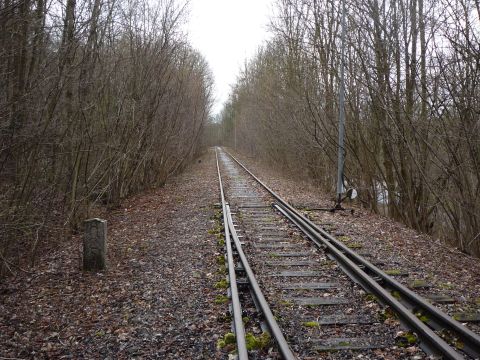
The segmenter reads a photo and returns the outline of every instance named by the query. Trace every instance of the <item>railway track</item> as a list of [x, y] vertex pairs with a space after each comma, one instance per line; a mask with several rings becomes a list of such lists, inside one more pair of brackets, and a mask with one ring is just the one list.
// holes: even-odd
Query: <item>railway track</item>
[[[367, 358], [425, 358], [429, 355], [447, 359], [480, 359], [480, 337], [384, 272], [328, 233], [314, 224], [271, 190], [235, 158], [223, 150], [217, 149], [217, 166], [220, 187], [225, 235], [233, 325], [239, 359], [262, 358], [262, 350], [249, 351], [245, 340], [247, 327], [268, 330], [279, 357], [287, 359], [306, 358], [349, 358], [356, 356]], [[245, 325], [245, 311], [253, 305], [260, 326]], [[426, 353], [419, 352], [414, 345], [419, 345]], [[246, 292], [251, 294], [251, 302], [247, 300]]]

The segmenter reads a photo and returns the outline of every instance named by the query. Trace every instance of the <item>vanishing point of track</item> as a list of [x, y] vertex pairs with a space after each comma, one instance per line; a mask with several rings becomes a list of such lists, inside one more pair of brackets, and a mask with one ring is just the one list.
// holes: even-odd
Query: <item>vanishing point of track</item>
[[247, 168], [231, 155], [220, 148], [217, 152], [217, 168], [220, 185], [231, 308], [238, 358], [242, 360], [252, 358], [245, 340], [246, 329], [244, 311], [245, 296], [240, 296], [240, 288], [250, 293], [262, 326], [268, 331], [281, 358], [292, 359], [307, 357], [321, 353], [336, 353], [341, 358], [351, 351], [363, 353], [369, 358], [373, 350], [395, 346], [396, 329], [382, 322], [367, 301], [373, 298], [382, 306], [384, 314], [387, 308], [404, 327], [418, 338], [419, 345], [426, 353], [449, 359], [480, 358], [480, 337], [383, 271], [328, 233], [314, 224], [271, 190], [250, 172]]

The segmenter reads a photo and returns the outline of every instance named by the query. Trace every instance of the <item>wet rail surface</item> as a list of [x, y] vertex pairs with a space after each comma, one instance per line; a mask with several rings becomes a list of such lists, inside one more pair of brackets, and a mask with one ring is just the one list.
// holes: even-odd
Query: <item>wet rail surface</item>
[[[224, 180], [225, 194], [231, 213], [231, 222], [241, 242], [243, 250], [290, 347], [298, 358], [350, 358], [360, 356], [367, 358], [427, 358], [426, 354], [413, 347], [417, 340], [416, 335], [400, 327], [397, 316], [391, 307], [380, 305], [371, 288], [349, 272], [347, 268], [324, 245], [315, 243], [301, 231], [302, 223], [293, 224], [294, 219], [288, 216], [287, 209], [277, 202], [275, 198], [243, 169], [224, 150], [218, 150], [219, 167]], [[462, 358], [467, 354], [451, 349], [451, 355], [441, 353], [445, 358]], [[439, 353], [430, 342], [421, 339], [421, 346], [432, 353]]]

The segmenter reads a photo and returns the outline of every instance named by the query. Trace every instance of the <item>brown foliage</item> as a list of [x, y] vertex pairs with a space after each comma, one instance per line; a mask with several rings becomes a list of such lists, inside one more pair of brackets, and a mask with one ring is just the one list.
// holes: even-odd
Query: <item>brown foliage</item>
[[75, 230], [84, 219], [91, 215], [92, 207], [98, 203], [114, 206], [125, 196], [165, 182], [168, 176], [180, 169], [197, 151], [202, 127], [210, 108], [211, 77], [204, 59], [186, 44], [178, 30], [185, 9], [172, 0], [161, 1], [153, 8], [144, 0], [126, 1], [92, 0], [82, 2], [72, 1], [47, 3], [43, 0], [0, 0], [0, 7], [0, 229], [0, 256], [7, 268], [28, 258], [33, 259], [38, 248], [52, 232], [68, 228]]

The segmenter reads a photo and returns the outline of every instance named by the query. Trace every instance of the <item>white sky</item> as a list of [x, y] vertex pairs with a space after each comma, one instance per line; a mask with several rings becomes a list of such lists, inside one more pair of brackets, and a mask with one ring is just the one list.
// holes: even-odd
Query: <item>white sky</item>
[[235, 82], [236, 78], [244, 64], [246, 59], [252, 58], [259, 46], [270, 37], [267, 30], [269, 17], [273, 10], [273, 0], [190, 0], [190, 15], [186, 27], [192, 46], [202, 53], [209, 64], [215, 78], [215, 103], [213, 109], [214, 114], [219, 113], [230, 92], [231, 87]]

